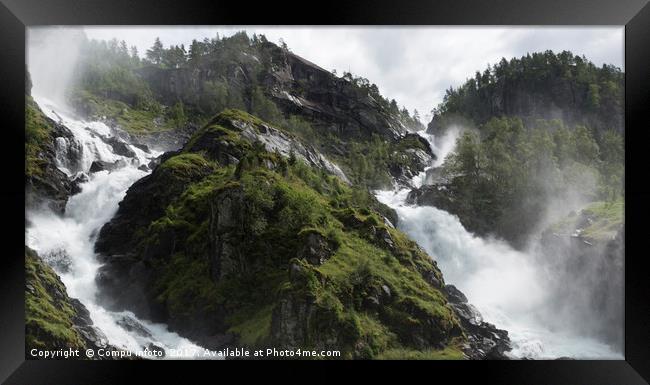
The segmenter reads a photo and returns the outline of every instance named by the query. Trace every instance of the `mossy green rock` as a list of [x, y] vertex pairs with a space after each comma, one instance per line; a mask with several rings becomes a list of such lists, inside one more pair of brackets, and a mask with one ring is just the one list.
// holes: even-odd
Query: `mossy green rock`
[[258, 129], [262, 122], [242, 112], [228, 111], [197, 132], [180, 154], [167, 158], [150, 176], [136, 183], [128, 192], [115, 218], [101, 230], [98, 247], [106, 262], [98, 279], [109, 304], [115, 308], [128, 308], [143, 316], [166, 322], [174, 329], [209, 347], [238, 346], [342, 350], [343, 358], [374, 358], [386, 351], [391, 358], [399, 352], [414, 352], [457, 351], [465, 336], [459, 321], [441, 290], [444, 283], [441, 273], [430, 257], [402, 233], [386, 223], [377, 209], [382, 206], [366, 190], [358, 190], [321, 168], [310, 167], [299, 159], [284, 157], [259, 138], [255, 141], [236, 128], [249, 125]]
[[26, 207], [30, 208], [45, 204], [55, 211], [60, 213], [64, 211], [68, 197], [73, 193], [74, 187], [65, 173], [58, 169], [55, 163], [56, 151], [54, 142], [56, 137], [66, 137], [71, 138], [72, 134], [64, 127], [45, 116], [31, 96], [26, 95], [25, 116], [25, 173]]
[[[25, 246], [25, 271], [26, 275], [25, 308], [25, 331], [26, 353], [28, 357], [32, 357], [29, 353], [31, 349], [47, 350], [60, 349], [73, 349], [84, 350], [90, 348], [96, 349], [101, 348], [109, 350], [113, 348], [107, 344], [107, 339], [99, 330], [94, 327], [88, 311], [80, 301], [68, 296], [65, 286], [54, 270], [42, 261], [35, 251]], [[82, 352], [79, 358], [85, 358]]]
[[41, 261], [34, 251], [26, 247], [25, 252], [26, 286], [25, 310], [26, 326], [26, 350], [33, 348], [69, 348], [80, 349], [85, 348], [85, 344], [79, 332], [73, 328], [73, 319], [78, 315], [66, 293], [65, 286], [53, 270]]

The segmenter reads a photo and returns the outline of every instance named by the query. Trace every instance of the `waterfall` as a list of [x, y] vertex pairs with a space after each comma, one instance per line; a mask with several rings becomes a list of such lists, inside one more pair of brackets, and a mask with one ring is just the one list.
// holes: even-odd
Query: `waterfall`
[[[549, 286], [553, 280], [549, 275], [553, 273], [545, 267], [535, 255], [515, 250], [502, 240], [479, 238], [465, 230], [457, 217], [434, 207], [409, 205], [405, 203], [409, 188], [397, 187], [391, 191], [375, 191], [378, 200], [396, 210], [398, 217], [398, 227], [413, 239], [438, 263], [447, 284], [453, 284], [466, 294], [470, 302], [478, 308], [485, 320], [508, 332], [513, 349], [508, 354], [513, 358], [553, 359], [563, 357], [583, 359], [623, 359], [622, 353], [603, 342], [572, 332], [573, 328], [562, 322], [571, 323], [575, 320], [571, 318], [552, 323], [543, 321], [553, 316], [550, 304], [557, 300], [558, 291]], [[420, 133], [430, 144], [437, 158], [428, 169], [413, 178], [412, 184], [419, 188], [426, 180], [427, 172], [442, 165], [446, 156], [452, 151], [460, 130], [452, 129], [436, 143], [435, 136]]]
[[[71, 177], [85, 174], [84, 182], [80, 184], [81, 191], [69, 198], [63, 217], [45, 208], [34, 209], [26, 213], [30, 224], [26, 231], [26, 244], [33, 249], [54, 268], [65, 285], [70, 297], [79, 299], [86, 307], [95, 326], [105, 334], [110, 345], [135, 353], [154, 347], [166, 350], [165, 357], [174, 359], [203, 357], [204, 349], [179, 335], [168, 330], [166, 326], [139, 319], [130, 311], [114, 312], [103, 308], [96, 300], [97, 288], [95, 277], [101, 265], [94, 252], [94, 244], [101, 226], [112, 218], [130, 186], [149, 172], [138, 168], [158, 156], [161, 152], [152, 150], [147, 153], [138, 147], [125, 143], [135, 157], [117, 155], [106, 139], [115, 136], [115, 131], [101, 122], [86, 122], [78, 119], [70, 112], [47, 99], [35, 96], [35, 100], [46, 115], [69, 129], [74, 137], [74, 142], [65, 138], [58, 138], [55, 143], [57, 152], [57, 167]], [[89, 173], [91, 163], [98, 161], [114, 164], [116, 169]], [[75, 157], [68, 156], [70, 150], [74, 150]]]

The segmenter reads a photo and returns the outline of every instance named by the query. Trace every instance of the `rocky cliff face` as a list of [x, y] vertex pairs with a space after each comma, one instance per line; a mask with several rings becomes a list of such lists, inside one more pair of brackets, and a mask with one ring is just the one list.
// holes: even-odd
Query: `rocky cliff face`
[[399, 161], [394, 161], [383, 170], [407, 185], [410, 177], [423, 170], [435, 156], [427, 143], [408, 139], [408, 132], [403, 122], [370, 94], [346, 79], [340, 78], [308, 61], [271, 43], [264, 43], [254, 50], [242, 50], [225, 63], [219, 63], [207, 60], [194, 66], [172, 69], [167, 69], [151, 66], [138, 70], [138, 74], [147, 82], [158, 99], [169, 106], [181, 100], [190, 109], [200, 109], [203, 102], [197, 95], [204, 93], [209, 94], [211, 85], [224, 81], [228, 86], [229, 95], [241, 95], [241, 107], [251, 112], [257, 109], [253, 94], [259, 89], [272, 104], [271, 109], [277, 108], [283, 117], [298, 118], [310, 125], [312, 134], [319, 142], [317, 150], [327, 156], [335, 157], [345, 163], [349, 161], [352, 143], [369, 143], [373, 137], [399, 148]]
[[69, 156], [72, 161], [76, 161], [75, 156], [72, 152], [68, 154], [60, 154], [59, 142], [73, 142], [74, 138], [72, 134], [66, 127], [55, 122], [44, 115], [34, 101], [27, 94], [26, 113], [26, 171], [25, 175], [26, 207], [30, 208], [45, 204], [55, 212], [63, 213], [69, 196], [75, 192], [75, 186], [65, 173], [58, 169], [56, 165], [57, 156]]
[[505, 59], [481, 73], [477, 72], [474, 78], [468, 79], [466, 83], [456, 89], [448, 91], [444, 101], [438, 107], [427, 128], [428, 132], [438, 135], [453, 124], [466, 127], [481, 126], [493, 117], [508, 116], [516, 116], [522, 118], [528, 125], [538, 119], [561, 119], [568, 125], [583, 124], [599, 131], [614, 130], [624, 133], [623, 105], [624, 74], [620, 69], [612, 65], [605, 65], [598, 67], [584, 58], [565, 51], [558, 53], [547, 51], [528, 54], [520, 58]]
[[96, 248], [106, 263], [97, 277], [106, 305], [114, 309], [129, 309], [142, 316], [167, 323], [170, 327], [210, 348], [230, 346], [331, 349], [342, 350], [346, 358], [371, 358], [397, 352], [450, 350], [474, 358], [496, 357], [505, 350], [508, 336], [475, 319], [477, 315], [461, 301], [452, 300], [437, 265], [416, 244], [390, 225], [374, 207], [382, 206], [366, 192], [347, 185], [321, 154], [299, 142], [290, 134], [241, 112], [227, 111], [197, 132], [180, 153], [171, 154], [148, 176], [130, 188], [114, 219], [102, 228]]
[[508, 359], [505, 353], [511, 350], [510, 342], [507, 331], [499, 329], [494, 325], [484, 321], [480, 313], [476, 307], [469, 303], [465, 295], [461, 292], [453, 285], [445, 285], [443, 289], [448, 299], [450, 304], [460, 321], [469, 340], [463, 346], [464, 353], [471, 359], [494, 359], [499, 360]]
[[331, 73], [304, 59], [271, 43], [265, 43], [254, 53], [241, 52], [223, 69], [208, 61], [199, 67], [171, 69], [166, 69], [155, 67], [145, 67], [139, 72], [151, 87], [153, 91], [165, 104], [172, 105], [180, 99], [189, 105], [199, 102], [195, 99], [196, 91], [206, 87], [206, 82], [226, 78], [229, 85], [243, 95], [245, 104], [250, 104], [250, 89], [258, 80], [265, 93], [272, 98], [286, 115], [295, 114], [305, 116], [320, 131], [328, 132], [342, 138], [368, 138], [374, 133], [388, 139], [397, 139], [408, 132], [403, 124], [394, 116], [385, 111], [379, 103], [346, 80], [335, 76]]

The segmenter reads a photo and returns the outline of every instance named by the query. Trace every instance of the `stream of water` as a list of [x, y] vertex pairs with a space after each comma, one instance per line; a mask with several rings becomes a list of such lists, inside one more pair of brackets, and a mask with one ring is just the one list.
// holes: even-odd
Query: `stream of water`
[[[138, 168], [160, 155], [159, 151], [151, 150], [147, 152], [140, 148], [126, 143], [135, 156], [129, 157], [116, 154], [105, 138], [116, 136], [116, 131], [101, 122], [87, 122], [77, 118], [63, 107], [45, 98], [33, 97], [47, 116], [67, 127], [74, 136], [74, 141], [62, 138], [57, 138], [57, 167], [72, 178], [86, 173], [87, 181], [80, 184], [81, 192], [71, 196], [66, 205], [65, 214], [61, 216], [44, 207], [26, 213], [30, 224], [26, 234], [26, 243], [46, 261], [56, 258], [58, 263], [52, 264], [66, 286], [69, 296], [80, 300], [88, 309], [95, 326], [105, 334], [110, 345], [135, 353], [142, 352], [146, 348], [163, 348], [166, 352], [165, 357], [177, 359], [200, 357], [205, 352], [203, 348], [169, 330], [166, 325], [154, 323], [138, 318], [129, 311], [115, 312], [107, 310], [98, 304], [96, 299], [97, 289], [95, 278], [100, 265], [94, 252], [94, 245], [99, 229], [113, 217], [128, 188], [136, 181], [149, 173]], [[117, 164], [114, 170], [88, 173], [94, 160]], [[75, 156], [67, 156], [70, 151], [75, 151]]]
[[[396, 210], [399, 218], [398, 227], [419, 244], [438, 264], [448, 284], [453, 284], [465, 293], [470, 302], [478, 308], [486, 321], [508, 331], [513, 348], [509, 355], [513, 358], [551, 359], [565, 357], [584, 359], [624, 359], [621, 352], [598, 340], [570, 332], [574, 328], [552, 326], [542, 321], [548, 310], [546, 305], [559, 299], [553, 298], [548, 275], [552, 273], [539, 264], [539, 260], [532, 255], [514, 249], [503, 241], [478, 237], [466, 231], [457, 217], [435, 207], [409, 205], [405, 203], [409, 189], [396, 187], [393, 191], [375, 191], [378, 200]], [[459, 130], [452, 130], [437, 143], [433, 135], [421, 134], [430, 144], [437, 157], [428, 169], [413, 178], [413, 185], [418, 188], [425, 182], [427, 170], [439, 166], [453, 149]]]

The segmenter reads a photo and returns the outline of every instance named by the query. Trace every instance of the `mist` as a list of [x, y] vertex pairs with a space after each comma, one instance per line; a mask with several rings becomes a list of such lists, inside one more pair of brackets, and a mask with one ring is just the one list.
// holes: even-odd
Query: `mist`
[[30, 27], [27, 31], [27, 55], [26, 59], [33, 86], [31, 94], [45, 97], [61, 106], [67, 105], [66, 94], [73, 82], [81, 47], [86, 38], [82, 28], [54, 27]]
[[[594, 200], [599, 178], [587, 168], [573, 167], [562, 169], [547, 166], [534, 176], [531, 183], [541, 186], [542, 196], [533, 198], [540, 200], [543, 208], [523, 243], [515, 247], [504, 240], [492, 236], [480, 237], [467, 231], [456, 216], [432, 206], [412, 206], [405, 203], [407, 189], [377, 192], [378, 199], [396, 210], [399, 217], [398, 226], [420, 245], [439, 264], [446, 283], [456, 285], [480, 311], [486, 320], [509, 332], [513, 347], [512, 358], [550, 359], [559, 357], [621, 359], [623, 351], [623, 243], [591, 244], [569, 234], [558, 236], [546, 230], [572, 213], [576, 217], [584, 207]], [[425, 172], [426, 176], [421, 184], [421, 176], [414, 178], [414, 187], [424, 184], [447, 183], [441, 169], [447, 157], [455, 152], [457, 140], [466, 132], [481, 133], [474, 128], [456, 124], [447, 127], [440, 136], [420, 134], [429, 140], [437, 158]], [[519, 206], [524, 207], [531, 203], [526, 196]], [[558, 180], [565, 181], [560, 189], [556, 188]]]

